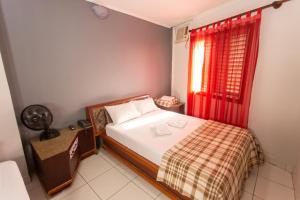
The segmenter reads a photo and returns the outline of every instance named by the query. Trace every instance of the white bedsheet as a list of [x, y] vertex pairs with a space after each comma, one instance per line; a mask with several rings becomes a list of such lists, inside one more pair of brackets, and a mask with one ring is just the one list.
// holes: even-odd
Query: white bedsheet
[[[147, 159], [158, 165], [159, 165], [162, 157], [165, 152], [189, 134], [198, 127], [202, 125], [205, 121], [205, 120], [163, 110], [159, 110], [143, 115], [140, 117], [117, 125], [109, 124], [106, 127], [106, 131], [107, 135], [111, 137], [120, 143]], [[183, 128], [168, 127], [172, 134], [171, 135], [157, 136], [153, 129], [156, 125], [163, 124], [167, 124], [168, 121], [173, 120], [183, 120], [181, 119], [187, 120], [187, 125]]]
[[30, 200], [24, 183], [20, 172], [18, 168], [16, 163], [13, 161], [6, 161], [0, 163], [0, 199], [3, 200]]

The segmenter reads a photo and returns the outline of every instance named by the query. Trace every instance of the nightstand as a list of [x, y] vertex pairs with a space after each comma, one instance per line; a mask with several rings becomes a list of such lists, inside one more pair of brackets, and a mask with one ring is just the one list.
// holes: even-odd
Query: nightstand
[[88, 127], [86, 130], [77, 126], [75, 130], [71, 130], [67, 128], [59, 130], [60, 134], [58, 137], [47, 140], [40, 141], [39, 137], [34, 137], [31, 141], [32, 150], [36, 168], [36, 172], [44, 188], [49, 195], [51, 195], [61, 190], [70, 185], [73, 181], [74, 176], [81, 159], [90, 155], [96, 153], [95, 141], [93, 136], [92, 127]]
[[169, 111], [176, 112], [182, 114], [184, 114], [185, 106], [185, 105], [186, 104], [182, 103], [178, 102], [180, 103], [175, 104], [170, 107], [166, 107], [156, 104], [159, 108]]

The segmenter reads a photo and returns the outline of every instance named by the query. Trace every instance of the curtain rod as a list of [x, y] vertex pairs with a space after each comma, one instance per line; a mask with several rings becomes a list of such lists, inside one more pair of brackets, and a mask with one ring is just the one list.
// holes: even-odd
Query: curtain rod
[[272, 3], [268, 4], [264, 6], [259, 7], [255, 9], [238, 14], [225, 19], [220, 20], [216, 22], [211, 23], [197, 28], [195, 28], [191, 30], [189, 30], [189, 32], [192, 32], [192, 30], [196, 30], [209, 26], [226, 21], [227, 19], [239, 17], [239, 16], [244, 15], [250, 12], [250, 13], [254, 12], [259, 9], [266, 9], [272, 7], [275, 9], [277, 9], [281, 7], [283, 3], [290, 1], [292, 0], [277, 0], [279, 1], [275, 1]]

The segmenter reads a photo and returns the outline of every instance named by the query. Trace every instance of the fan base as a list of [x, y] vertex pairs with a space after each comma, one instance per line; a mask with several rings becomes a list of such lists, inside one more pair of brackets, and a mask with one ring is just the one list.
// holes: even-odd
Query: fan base
[[40, 140], [43, 141], [41, 140], [46, 140], [54, 138], [59, 136], [60, 134], [58, 130], [54, 129], [51, 129], [43, 131], [40, 135]]

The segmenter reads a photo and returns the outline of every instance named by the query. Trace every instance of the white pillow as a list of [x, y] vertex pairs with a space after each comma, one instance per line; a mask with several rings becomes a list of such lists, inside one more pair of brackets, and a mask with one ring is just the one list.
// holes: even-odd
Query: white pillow
[[138, 111], [135, 106], [132, 102], [128, 102], [130, 103], [125, 103], [117, 105], [111, 106], [105, 106], [105, 108], [109, 114], [114, 124], [119, 124], [121, 123], [138, 117], [142, 115], [138, 112]]
[[154, 102], [152, 98], [148, 98], [143, 100], [139, 100], [133, 101], [133, 102], [137, 109], [141, 114], [143, 114], [154, 111], [159, 110], [159, 109]]

